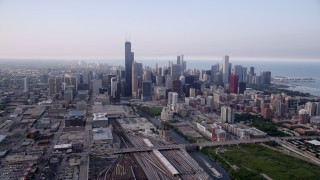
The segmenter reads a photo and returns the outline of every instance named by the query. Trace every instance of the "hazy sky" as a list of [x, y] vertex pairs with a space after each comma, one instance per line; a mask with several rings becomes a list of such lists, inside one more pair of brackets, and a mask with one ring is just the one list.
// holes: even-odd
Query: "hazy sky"
[[215, 59], [227, 54], [232, 58], [291, 59], [320, 59], [320, 0], [267, 0], [263, 1], [227, 0], [199, 0], [195, 1], [179, 0], [163, 0], [159, 1], [151, 0], [116, 0], [112, 1], [102, 0], [0, 0], [0, 58], [89, 58], [108, 59], [113, 58], [124, 59], [124, 42], [129, 36], [136, 59], [159, 59], [167, 57], [173, 58], [182, 52], [186, 58]]

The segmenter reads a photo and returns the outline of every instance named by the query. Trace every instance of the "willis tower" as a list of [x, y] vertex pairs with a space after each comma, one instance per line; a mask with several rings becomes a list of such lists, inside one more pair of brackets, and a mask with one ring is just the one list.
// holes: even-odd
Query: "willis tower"
[[130, 97], [132, 92], [132, 63], [134, 60], [134, 54], [135, 53], [131, 52], [131, 42], [127, 41], [125, 43], [125, 83], [126, 81], [125, 85], [124, 96], [126, 97]]

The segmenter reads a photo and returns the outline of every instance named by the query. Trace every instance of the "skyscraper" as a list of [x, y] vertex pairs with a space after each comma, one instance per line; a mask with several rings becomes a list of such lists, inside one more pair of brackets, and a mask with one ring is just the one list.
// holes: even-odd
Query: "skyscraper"
[[222, 66], [223, 64], [223, 70], [222, 68], [223, 72], [223, 83], [229, 83], [229, 56], [225, 55], [227, 56], [224, 56]]
[[57, 93], [61, 91], [62, 89], [62, 78], [60, 77], [55, 77], [55, 93]]
[[48, 78], [49, 88], [49, 95], [52, 95], [58, 93], [62, 90], [62, 78], [60, 77], [50, 77]]
[[55, 90], [55, 81], [54, 77], [50, 77], [48, 78], [49, 90], [49, 95], [52, 95], [56, 93]]
[[213, 82], [214, 76], [215, 74], [219, 72], [219, 64], [218, 63], [216, 64], [211, 66], [211, 82]]
[[145, 101], [151, 101], [152, 97], [152, 92], [151, 94], [152, 89], [152, 85], [151, 81], [143, 81], [142, 84], [142, 100]]
[[124, 96], [129, 97], [127, 96], [131, 96], [132, 92], [132, 63], [134, 60], [134, 54], [135, 53], [131, 52], [131, 42], [127, 41], [125, 43], [125, 76], [125, 82]]
[[177, 64], [181, 64], [181, 61], [180, 56], [177, 56]]
[[238, 76], [239, 82], [243, 82], [243, 67], [240, 65], [234, 65], [234, 74]]
[[176, 63], [179, 64], [181, 65], [181, 75], [183, 75], [186, 70], [186, 61], [184, 61], [184, 55], [182, 54], [178, 57], [180, 57], [180, 63]]
[[317, 104], [314, 102], [308, 102], [305, 104], [305, 108], [308, 113], [309, 116], [316, 116], [317, 112]]
[[24, 79], [24, 91], [22, 92], [28, 92], [29, 90], [29, 79], [30, 78], [26, 77]]
[[178, 95], [179, 97], [178, 93], [174, 92], [169, 92], [168, 95], [168, 105], [171, 109], [175, 109], [174, 108], [178, 102]]
[[112, 78], [116, 77], [118, 75], [114, 74], [108, 74], [107, 77], [107, 82], [108, 94], [111, 95], [111, 86]]
[[138, 63], [134, 61], [132, 64], [132, 96], [134, 97], [138, 97], [138, 89], [141, 88], [141, 83], [140, 81], [142, 80], [142, 76], [143, 72], [142, 63]]
[[168, 89], [172, 89], [172, 85], [173, 79], [172, 81], [172, 76], [167, 75], [165, 81], [167, 90]]
[[229, 84], [230, 89], [230, 93], [238, 93], [238, 91], [239, 77], [235, 74], [231, 74], [230, 79], [230, 86]]
[[117, 92], [118, 94], [117, 87], [117, 78], [116, 77], [112, 77], [110, 81], [111, 81], [110, 84], [110, 94], [112, 98], [116, 98]]
[[254, 67], [250, 67], [249, 74], [253, 75], [254, 77], [255, 73], [255, 68]]
[[263, 71], [260, 73], [261, 79], [261, 84], [270, 84], [271, 80], [271, 72], [269, 71]]
[[221, 116], [222, 122], [233, 124], [234, 122], [235, 115], [234, 114], [234, 110], [230, 107], [226, 106], [222, 106], [224, 107], [221, 107]]
[[92, 82], [92, 92], [96, 94], [99, 94], [99, 88], [103, 87], [102, 86], [102, 80], [100, 79], [93, 79]]
[[246, 89], [246, 83], [244, 82], [239, 82], [238, 87], [238, 92], [239, 94], [243, 94]]
[[302, 124], [307, 124], [309, 122], [309, 118], [308, 111], [305, 109], [301, 109], [299, 112], [299, 123]]
[[172, 64], [171, 69], [171, 75], [173, 80], [178, 80], [181, 75], [181, 65], [179, 64]]
[[151, 81], [152, 79], [152, 73], [150, 69], [145, 69], [143, 72], [143, 81]]
[[248, 68], [244, 67], [242, 69], [242, 74], [243, 78], [242, 76], [242, 81], [240, 82], [247, 82], [247, 69]]
[[179, 80], [173, 80], [172, 83], [172, 91], [175, 92], [180, 96], [182, 95], [182, 90], [181, 81]]

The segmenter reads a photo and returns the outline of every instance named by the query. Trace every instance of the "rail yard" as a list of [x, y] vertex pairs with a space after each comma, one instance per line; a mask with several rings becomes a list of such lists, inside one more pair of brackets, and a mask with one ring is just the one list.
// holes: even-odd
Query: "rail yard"
[[[209, 177], [207, 173], [192, 159], [184, 149], [178, 148], [179, 149], [165, 150], [155, 150], [144, 152], [125, 153], [116, 155], [110, 155], [114, 157], [102, 157], [107, 155], [100, 154], [95, 156], [92, 153], [90, 165], [90, 172], [97, 175], [91, 178], [104, 179], [208, 179]], [[128, 133], [121, 126], [117, 119], [114, 119], [109, 121], [112, 126], [114, 134], [120, 139], [120, 149], [127, 148], [144, 148], [150, 146], [156, 146], [158, 147], [170, 145], [171, 143], [156, 137], [146, 137], [140, 134]]]

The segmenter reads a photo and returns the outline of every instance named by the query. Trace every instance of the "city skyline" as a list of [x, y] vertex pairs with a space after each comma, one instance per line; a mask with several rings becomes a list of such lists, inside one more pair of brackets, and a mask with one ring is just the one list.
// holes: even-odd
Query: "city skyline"
[[223, 2], [204, 1], [200, 3], [182, 2], [172, 2], [166, 1], [155, 3], [145, 1], [135, 2], [118, 1], [113, 3], [100, 1], [89, 2], [83, 1], [60, 1], [53, 3], [46, 1], [0, 1], [0, 40], [0, 59], [8, 58], [55, 59], [73, 59], [77, 58], [86, 59], [123, 59], [123, 41], [129, 40], [136, 44], [135, 49], [137, 59], [172, 59], [178, 54], [184, 53], [188, 59], [199, 59], [203, 60], [219, 59], [225, 55], [230, 55], [234, 60], [241, 59], [291, 60], [290, 59], [316, 60], [320, 58], [320, 54], [318, 50], [320, 46], [320, 22], [318, 21], [320, 5], [319, 1], [299, 2], [301, 1], [263, 2], [240, 3], [235, 1]]
[[298, 0], [270, 1], [214, 1], [210, 0], [192, 1], [151, 1], [55, 0], [0, 0], [0, 179], [52, 179], [87, 180], [130, 179], [216, 179], [224, 180], [271, 179], [320, 179], [320, 20], [320, 0], [313, 0], [306, 3]]

